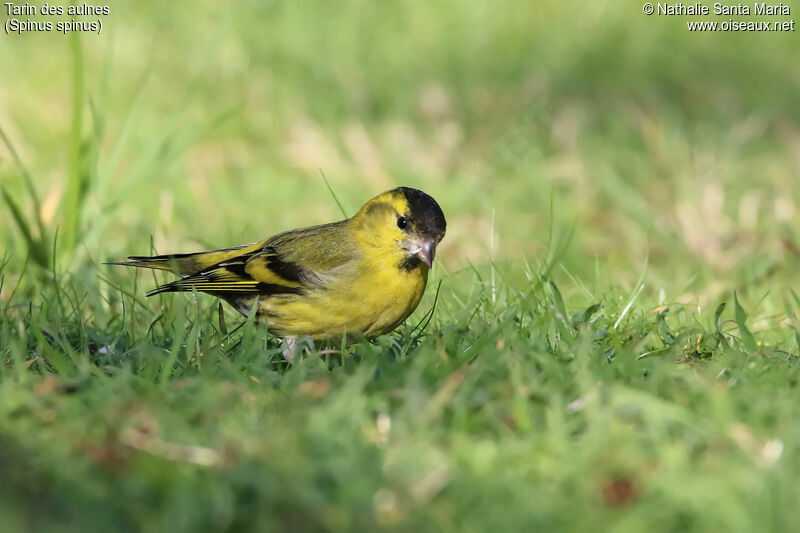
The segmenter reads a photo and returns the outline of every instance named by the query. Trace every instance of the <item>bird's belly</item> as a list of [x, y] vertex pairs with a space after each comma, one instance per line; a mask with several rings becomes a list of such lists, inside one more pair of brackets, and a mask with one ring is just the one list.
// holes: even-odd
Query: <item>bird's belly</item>
[[427, 270], [417, 269], [407, 272], [394, 269], [376, 269], [359, 275], [355, 283], [342, 283], [322, 289], [316, 289], [302, 295], [293, 295], [277, 299], [270, 298], [260, 305], [259, 320], [266, 323], [271, 332], [280, 336], [309, 336], [314, 339], [328, 339], [340, 337], [344, 334], [359, 333], [372, 337], [390, 332], [405, 320], [416, 308], [424, 292], [427, 279]]

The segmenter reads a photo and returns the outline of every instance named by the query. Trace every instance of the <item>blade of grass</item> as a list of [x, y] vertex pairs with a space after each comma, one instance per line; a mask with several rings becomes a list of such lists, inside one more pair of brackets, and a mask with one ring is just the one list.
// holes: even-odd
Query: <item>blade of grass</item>
[[224, 312], [223, 307], [221, 301], [218, 304], [218, 319], [220, 331], [223, 336], [228, 336], [228, 331], [224, 316]]
[[84, 84], [83, 57], [79, 33], [74, 31], [70, 37], [70, 53], [72, 61], [71, 79], [72, 83], [72, 107], [71, 130], [69, 142], [69, 176], [66, 191], [62, 201], [63, 211], [63, 221], [61, 250], [70, 252], [75, 248], [83, 204], [83, 200], [88, 188], [88, 177], [83, 164], [83, 142], [82, 138], [83, 124]]
[[345, 218], [349, 218], [342, 204], [338, 198], [326, 177], [323, 170], [320, 168], [319, 170], [322, 178], [334, 200], [339, 208], [342, 214]]
[[[420, 339], [433, 317], [439, 298], [442, 280], [439, 280], [434, 297], [433, 303], [430, 309], [424, 314], [422, 318], [412, 329], [409, 336], [415, 340], [413, 341]], [[414, 334], [418, 331], [417, 335]]]
[[49, 262], [47, 248], [41, 239], [35, 239], [31, 232], [30, 226], [16, 203], [4, 187], [0, 187], [0, 193], [8, 206], [13, 218], [21, 233], [28, 247], [30, 255], [38, 265], [45, 269], [49, 268]]
[[34, 219], [39, 230], [39, 235], [42, 240], [46, 240], [46, 233], [44, 224], [41, 218], [41, 203], [34, 185], [30, 174], [21, 159], [13, 144], [6, 134], [2, 127], [0, 127], [0, 137], [12, 156], [15, 164], [19, 169], [31, 200], [34, 213]]
[[557, 311], [563, 324], [568, 327], [569, 325], [567, 311], [560, 291], [554, 281], [551, 279], [547, 281], [552, 292], [554, 303]]
[[[6, 303], [3, 312], [4, 315], [7, 315], [8, 311], [12, 304], [14, 298], [25, 276], [30, 259], [31, 255], [27, 254], [21, 270], [19, 272], [17, 280], [13, 288], [6, 298]], [[3, 268], [5, 268], [5, 264], [4, 262]]]
[[746, 314], [739, 302], [737, 293], [734, 290], [735, 319], [744, 345], [747, 350], [752, 352], [757, 351], [758, 347], [752, 334], [746, 324]]
[[714, 318], [714, 322], [716, 334], [719, 341], [726, 346], [728, 345], [723, 333], [721, 332], [720, 318], [726, 306], [726, 302], [721, 302], [718, 306], [715, 311]]
[[649, 260], [649, 254], [645, 259], [645, 263], [634, 290], [626, 306], [613, 326], [613, 329], [616, 330], [631, 308], [636, 299], [644, 288], [644, 284], [643, 282], [647, 271]]

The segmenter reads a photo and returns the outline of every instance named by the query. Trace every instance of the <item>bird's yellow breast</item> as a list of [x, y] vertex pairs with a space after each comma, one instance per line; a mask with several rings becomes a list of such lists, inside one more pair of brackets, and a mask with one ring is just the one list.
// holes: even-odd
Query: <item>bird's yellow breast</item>
[[416, 308], [424, 292], [428, 273], [420, 268], [410, 272], [388, 272], [377, 269], [372, 269], [350, 282], [341, 281], [328, 288], [315, 290], [303, 295], [292, 295], [282, 298], [272, 298], [259, 305], [259, 319], [267, 324], [271, 331], [280, 336], [292, 336], [307, 335], [315, 339], [337, 338], [346, 333], [362, 333], [369, 337], [377, 336], [391, 331], [406, 319]]

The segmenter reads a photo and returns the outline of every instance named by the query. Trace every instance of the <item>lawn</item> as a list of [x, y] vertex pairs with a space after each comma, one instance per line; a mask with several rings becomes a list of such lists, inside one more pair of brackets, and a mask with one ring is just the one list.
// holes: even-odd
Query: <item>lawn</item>
[[[797, 33], [687, 32], [687, 17], [645, 16], [639, 3], [533, 2], [362, 2], [179, 2], [111, 4], [100, 34], [0, 34], [0, 531], [786, 531], [796, 527], [800, 494], [800, 298], [797, 283], [800, 260], [800, 84]], [[300, 360], [290, 366], [264, 328], [205, 294], [163, 294], [147, 299], [147, 290], [171, 277], [102, 264], [131, 255], [194, 251], [251, 242], [283, 230], [336, 220], [341, 208], [351, 216], [370, 196], [399, 185], [421, 188], [439, 200], [449, 223], [422, 304], [392, 335], [348, 345], [304, 343]]]

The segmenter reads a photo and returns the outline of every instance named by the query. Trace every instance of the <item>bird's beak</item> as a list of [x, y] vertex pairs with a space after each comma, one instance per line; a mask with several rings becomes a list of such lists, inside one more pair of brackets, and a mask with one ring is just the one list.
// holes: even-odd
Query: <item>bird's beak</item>
[[432, 268], [432, 264], [434, 259], [436, 247], [436, 242], [432, 240], [427, 240], [419, 243], [419, 249], [413, 254], [421, 260], [427, 265], [429, 269]]
[[402, 244], [403, 249], [407, 251], [410, 255], [415, 257], [422, 261], [427, 265], [429, 269], [432, 268], [432, 264], [434, 259], [437, 242], [435, 239], [425, 239], [412, 237], [404, 241]]

